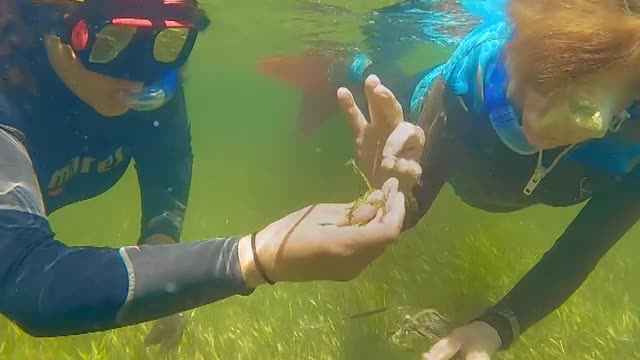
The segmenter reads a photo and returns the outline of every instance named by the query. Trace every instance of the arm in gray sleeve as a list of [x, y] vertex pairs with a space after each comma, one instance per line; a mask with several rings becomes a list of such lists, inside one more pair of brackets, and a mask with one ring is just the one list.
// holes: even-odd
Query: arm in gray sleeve
[[0, 209], [11, 209], [30, 213], [41, 216], [45, 216], [45, 211], [42, 199], [40, 188], [33, 170], [33, 166], [26, 149], [16, 136], [21, 136], [19, 131], [13, 128], [6, 126], [0, 125]]
[[246, 287], [240, 268], [238, 254], [238, 238], [234, 237], [171, 245], [135, 246], [118, 249], [93, 247], [69, 247], [56, 240], [45, 215], [41, 194], [27, 150], [18, 139], [4, 130], [0, 130], [0, 312], [32, 336], [63, 336], [111, 329], [152, 320], [236, 295], [249, 295], [253, 290]]

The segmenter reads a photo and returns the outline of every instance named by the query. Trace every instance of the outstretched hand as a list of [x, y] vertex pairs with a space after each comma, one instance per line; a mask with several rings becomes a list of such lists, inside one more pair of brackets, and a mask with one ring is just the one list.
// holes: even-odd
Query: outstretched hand
[[422, 170], [420, 163], [425, 144], [425, 133], [420, 127], [405, 121], [402, 107], [392, 92], [382, 84], [378, 76], [372, 75], [365, 80], [365, 93], [368, 103], [370, 122], [364, 115], [356, 103], [353, 95], [347, 88], [339, 88], [337, 94], [339, 103], [346, 116], [352, 131], [359, 166], [374, 186], [379, 188], [387, 179], [394, 177], [398, 179], [400, 191], [408, 193], [421, 178]]
[[[362, 202], [335, 204], [318, 204], [304, 208], [270, 224], [256, 235], [255, 240], [257, 256], [269, 278], [274, 281], [300, 282], [317, 280], [346, 281], [353, 279], [368, 265], [385, 251], [387, 247], [395, 242], [399, 236], [405, 215], [404, 195], [398, 191], [398, 180], [391, 178], [378, 190], [369, 195], [368, 199], [354, 210], [353, 205]], [[240, 241], [238, 249], [243, 275], [248, 286], [254, 287], [266, 281], [260, 273], [253, 254], [249, 237], [245, 237]]]
[[435, 344], [428, 352], [423, 355], [423, 360], [490, 360], [492, 356], [496, 354], [501, 345], [501, 340], [497, 332], [493, 327], [486, 323], [481, 321], [475, 321], [455, 329], [452, 333]]

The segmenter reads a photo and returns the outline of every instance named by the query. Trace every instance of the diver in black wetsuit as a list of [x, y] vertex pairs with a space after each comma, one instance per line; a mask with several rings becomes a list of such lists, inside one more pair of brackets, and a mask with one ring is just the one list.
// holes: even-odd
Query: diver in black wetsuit
[[[347, 69], [341, 68], [345, 61], [337, 58], [332, 65], [333, 85], [348, 85], [358, 94], [363, 81], [368, 102], [368, 117], [359, 109], [350, 91], [343, 87], [338, 90], [339, 101], [352, 126], [360, 165], [374, 184], [392, 175], [401, 181], [401, 189], [412, 190], [413, 197], [405, 228], [413, 226], [429, 209], [445, 183], [449, 183], [467, 204], [492, 212], [509, 212], [535, 205], [569, 206], [588, 201], [554, 245], [525, 277], [497, 304], [438, 343], [425, 355], [425, 359], [446, 360], [460, 355], [463, 360], [488, 359], [500, 349], [506, 349], [525, 331], [561, 305], [583, 283], [602, 257], [640, 219], [640, 118], [635, 100], [640, 98], [640, 54], [635, 50], [639, 41], [640, 23], [623, 8], [606, 1], [573, 1], [571, 7], [558, 0], [511, 0], [512, 21], [495, 17], [480, 24], [462, 41], [446, 63], [433, 67], [413, 78], [402, 76], [393, 60], [393, 51], [380, 54], [381, 48], [374, 45], [372, 54], [360, 53], [350, 58]], [[390, 90], [374, 74], [390, 79]], [[402, 4], [411, 10], [418, 1], [409, 1]], [[404, 122], [403, 108], [408, 110], [407, 117], [411, 122]]]
[[[397, 238], [404, 218], [404, 196], [397, 191], [398, 180], [392, 179], [370, 197], [386, 202], [386, 209], [370, 206], [359, 207], [352, 222], [346, 221], [350, 204], [319, 204], [297, 211], [250, 235], [226, 237], [192, 243], [179, 243], [190, 188], [192, 161], [189, 124], [180, 74], [200, 32], [209, 26], [209, 19], [195, 1], [139, 0], [102, 0], [39, 2], [20, 0], [0, 0], [0, 189], [0, 312], [32, 336], [59, 336], [105, 330], [165, 317], [234, 295], [249, 295], [258, 285], [280, 281], [350, 280]], [[137, 246], [119, 248], [69, 247], [56, 240], [46, 217], [55, 210], [104, 193], [119, 181], [131, 161], [135, 162], [141, 193], [142, 206], [141, 233]], [[173, 321], [178, 333], [163, 342], [177, 342], [183, 323]]]
[[[571, 100], [565, 109], [561, 100], [553, 99], [536, 109], [536, 102], [524, 102], [526, 107], [518, 106], [514, 99], [505, 101], [509, 80], [501, 74], [507, 43], [512, 37], [509, 25], [500, 24], [482, 24], [463, 41], [447, 63], [423, 75], [410, 101], [404, 100], [421, 130], [398, 122], [391, 114], [390, 122], [397, 125], [395, 133], [390, 134], [378, 171], [382, 177], [392, 175], [406, 181], [413, 174], [423, 174], [413, 192], [418, 206], [407, 221], [410, 226], [427, 212], [445, 182], [450, 183], [461, 198], [470, 205], [493, 212], [509, 212], [537, 204], [569, 206], [589, 200], [554, 245], [517, 285], [494, 306], [438, 343], [425, 355], [425, 359], [436, 360], [452, 359], [457, 353], [464, 359], [487, 359], [500, 349], [507, 349], [523, 332], [560, 306], [583, 283], [602, 257], [640, 219], [640, 168], [636, 166], [639, 160], [640, 122], [632, 99], [637, 97], [637, 75], [627, 74], [631, 82], [616, 81], [608, 88], [608, 78], [620, 79], [619, 68], [604, 64], [605, 71], [586, 85], [593, 88], [577, 94], [589, 113], [573, 112]], [[392, 93], [374, 77], [366, 81], [368, 100], [381, 107], [370, 115], [380, 121], [396, 108]], [[341, 101], [346, 111], [353, 113], [353, 99], [342, 89]], [[520, 125], [524, 114], [524, 126], [507, 124], [515, 119]], [[583, 123], [595, 120], [601, 123], [583, 127]], [[363, 75], [376, 73], [376, 68], [372, 66]], [[417, 151], [421, 144], [426, 144], [424, 152]], [[528, 42], [528, 38], [519, 40], [519, 44]], [[633, 59], [634, 64], [640, 64], [640, 59]], [[420, 169], [414, 159], [420, 159]]]

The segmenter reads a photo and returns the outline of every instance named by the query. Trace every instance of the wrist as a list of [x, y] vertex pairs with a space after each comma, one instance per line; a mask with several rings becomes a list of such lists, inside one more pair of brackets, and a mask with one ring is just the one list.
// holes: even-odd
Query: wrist
[[514, 312], [508, 309], [491, 309], [486, 312], [475, 321], [481, 321], [491, 326], [496, 332], [501, 341], [500, 349], [503, 350], [507, 349], [520, 337], [520, 326]]
[[413, 186], [402, 192], [405, 194], [405, 213], [406, 213], [403, 224], [403, 231], [407, 230], [415, 226], [425, 212], [422, 209], [420, 200], [422, 195], [422, 177], [419, 177]]
[[146, 237], [142, 239], [139, 243], [139, 244], [144, 245], [166, 245], [175, 244], [179, 242], [170, 236], [165, 234], [160, 233], [156, 233]]
[[251, 235], [248, 235], [241, 238], [238, 243], [238, 253], [241, 271], [243, 277], [247, 287], [251, 288], [255, 288], [265, 283], [265, 281], [258, 270], [255, 261], [251, 245]]
[[359, 88], [365, 81], [365, 70], [373, 63], [365, 53], [356, 53], [348, 57], [342, 57], [331, 64], [329, 70], [329, 79], [332, 84], [342, 86]]
[[415, 226], [419, 219], [420, 215], [419, 204], [415, 195], [415, 189], [417, 186], [416, 184], [412, 189], [406, 192], [405, 197], [405, 209], [406, 215], [403, 224], [402, 231], [407, 230]]

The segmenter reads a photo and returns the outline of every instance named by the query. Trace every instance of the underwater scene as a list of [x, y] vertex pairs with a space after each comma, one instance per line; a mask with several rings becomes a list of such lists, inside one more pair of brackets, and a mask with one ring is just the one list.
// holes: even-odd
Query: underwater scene
[[[252, 233], [310, 204], [347, 203], [369, 195], [385, 181], [375, 182], [360, 161], [349, 115], [338, 107], [336, 90], [346, 85], [366, 118], [385, 111], [421, 128], [426, 149], [407, 151], [436, 160], [421, 163], [421, 190], [438, 182], [431, 190], [404, 193], [422, 209], [398, 237], [348, 281], [276, 281], [275, 285], [258, 286], [249, 296], [229, 296], [209, 304], [196, 299], [168, 329], [154, 328], [154, 322], [132, 320], [129, 326], [104, 325], [96, 331], [73, 330], [88, 310], [69, 310], [65, 315], [45, 317], [41, 332], [20, 325], [30, 321], [10, 299], [24, 286], [8, 277], [12, 270], [0, 267], [4, 284], [0, 328], [0, 359], [308, 359], [312, 360], [421, 359], [432, 346], [456, 329], [466, 329], [459, 355], [435, 355], [423, 359], [613, 360], [640, 359], [640, 288], [637, 283], [640, 228], [634, 225], [640, 214], [640, 195], [634, 192], [635, 165], [640, 162], [640, 129], [635, 129], [631, 92], [640, 76], [611, 74], [584, 82], [600, 88], [558, 110], [559, 118], [576, 116], [573, 125], [559, 125], [550, 118], [529, 124], [528, 109], [520, 123], [514, 120], [520, 106], [506, 106], [510, 85], [494, 92], [492, 86], [505, 85], [496, 48], [517, 51], [532, 34], [523, 27], [512, 47], [504, 45], [511, 34], [504, 27], [509, 0], [421, 0], [400, 2], [389, 0], [199, 0], [211, 23], [199, 34], [182, 75], [193, 159], [187, 204], [180, 203], [185, 219], [179, 227], [181, 243]], [[40, 181], [52, 233], [66, 246], [116, 249], [141, 244], [141, 209], [166, 195], [140, 191], [142, 182], [134, 157], [109, 186], [98, 174], [116, 168], [126, 154], [108, 153], [46, 165], [45, 155], [70, 146], [56, 131], [25, 125], [28, 150]], [[545, 15], [553, 6], [584, 7], [578, 14], [586, 18], [606, 9], [626, 15], [640, 8], [640, 3], [578, 0], [540, 0], [539, 4], [512, 10], [518, 19], [548, 26], [548, 40], [526, 60], [509, 62], [509, 71], [544, 72], [516, 77], [517, 85], [530, 84], [542, 94], [554, 86], [551, 69], [562, 68], [562, 85], [598, 68], [628, 71], [638, 49], [628, 50], [601, 21], [591, 20], [579, 27], [553, 25], [579, 18], [574, 14]], [[471, 356], [476, 334], [469, 324], [498, 302], [527, 320], [516, 326], [503, 312], [490, 318], [504, 326], [485, 335], [506, 342], [504, 325], [512, 344], [503, 350], [487, 345], [487, 355]], [[77, 57], [90, 63], [111, 51], [97, 48], [102, 35], [117, 44], [121, 33], [106, 34], [92, 25], [66, 31]], [[399, 98], [403, 113], [377, 110], [362, 93], [366, 67]], [[98, 166], [92, 182], [101, 190], [84, 189], [69, 202], [59, 201], [93, 162]], [[90, 281], [94, 294], [72, 287], [67, 298], [93, 297], [113, 285], [107, 272]], [[62, 300], [62, 283], [46, 279], [33, 293], [52, 291], [51, 299]], [[618, 54], [603, 67], [604, 57], [567, 54], [554, 62], [543, 59], [568, 51]], [[162, 151], [153, 151], [139, 167], [153, 169], [166, 167]], [[83, 89], [63, 66], [52, 65], [70, 89]], [[556, 35], [583, 39], [605, 34], [582, 48], [552, 37]], [[94, 274], [81, 266], [111, 261], [98, 259], [69, 265], [68, 274]], [[165, 259], [184, 271], [201, 265], [170, 254]], [[140, 259], [140, 270], [166, 272], [160, 264]], [[3, 120], [4, 102], [0, 98], [0, 129], [21, 128]], [[133, 142], [144, 148], [149, 140], [128, 129]], [[517, 88], [514, 95], [528, 106], [535, 101]], [[331, 262], [317, 262], [315, 272], [331, 271]], [[544, 131], [577, 134], [565, 141]], [[27, 300], [39, 311], [49, 307], [40, 300]], [[76, 105], [58, 102], [51, 114]], [[157, 177], [186, 176], [178, 169]], [[95, 46], [86, 61], [80, 48]], [[139, 307], [154, 310], [153, 296]], [[0, 0], [6, 7], [27, 1]], [[68, 129], [74, 122], [62, 119], [59, 126]], [[0, 239], [0, 251], [14, 251]], [[69, 316], [57, 333], [55, 322]], [[97, 131], [100, 144], [111, 140]], [[39, 84], [42, 93], [56, 85]], [[56, 50], [47, 42], [49, 60]], [[140, 97], [140, 107], [154, 105]], [[636, 26], [633, 19], [617, 26]], [[330, 84], [333, 75], [345, 78]], [[336, 59], [349, 62], [341, 69]], [[127, 5], [130, 0], [108, 0]], [[6, 197], [0, 186], [0, 203]]]

